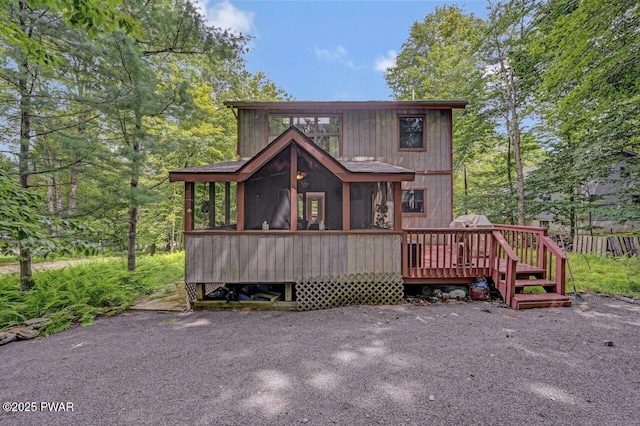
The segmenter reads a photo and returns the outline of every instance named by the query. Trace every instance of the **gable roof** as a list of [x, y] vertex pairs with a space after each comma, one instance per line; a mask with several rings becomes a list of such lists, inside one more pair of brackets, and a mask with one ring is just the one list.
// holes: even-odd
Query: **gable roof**
[[337, 160], [318, 146], [298, 129], [294, 127], [290, 127], [253, 157], [249, 160], [228, 161], [209, 165], [179, 169], [170, 172], [170, 181], [205, 182], [209, 181], [228, 182], [244, 182], [290, 145], [294, 144], [305, 151], [337, 177], [344, 182], [371, 181], [414, 181], [415, 171], [376, 161], [345, 161]]

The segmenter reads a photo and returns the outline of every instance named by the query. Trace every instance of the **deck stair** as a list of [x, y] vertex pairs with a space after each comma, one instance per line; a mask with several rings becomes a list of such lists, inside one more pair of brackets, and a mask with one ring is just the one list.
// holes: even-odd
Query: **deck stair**
[[511, 306], [513, 308], [518, 310], [523, 309], [537, 308], [556, 307], [570, 307], [572, 303], [568, 296], [555, 293], [538, 293], [534, 294], [518, 293], [513, 296]]
[[[518, 310], [523, 309], [554, 307], [571, 307], [571, 300], [567, 296], [560, 293], [557, 282], [544, 278], [544, 272], [539, 272], [531, 273], [530, 271], [525, 273], [517, 273], [515, 281], [514, 292], [510, 299], [509, 305], [514, 309]], [[498, 289], [505, 289], [500, 292], [506, 291], [506, 271], [501, 269], [498, 285]], [[541, 287], [546, 291], [543, 293], [524, 293], [523, 290], [528, 287]]]
[[[571, 301], [565, 294], [565, 272], [567, 256], [546, 234], [546, 230], [538, 227], [505, 225], [496, 225], [492, 228], [452, 228], [404, 229], [403, 239], [406, 243], [402, 245], [402, 276], [405, 284], [416, 284], [471, 283], [478, 277], [491, 277], [505, 302], [514, 309], [562, 306], [571, 306]], [[541, 287], [546, 292], [533, 294], [524, 290], [531, 287]]]
[[[525, 239], [533, 249], [529, 251], [521, 248], [514, 250], [511, 246], [522, 247], [523, 237], [515, 234], [509, 235], [508, 228], [505, 239], [497, 238], [498, 242], [502, 245], [502, 259], [498, 259], [494, 280], [497, 278], [497, 287], [505, 300], [513, 309], [522, 309], [556, 307], [571, 307], [571, 300], [565, 295], [564, 286], [565, 275], [564, 270], [566, 255], [545, 235], [540, 235], [536, 238]], [[525, 293], [525, 288], [540, 287], [544, 289], [544, 293]], [[511, 263], [511, 271], [509, 271], [509, 263]], [[512, 285], [508, 284], [511, 279]]]

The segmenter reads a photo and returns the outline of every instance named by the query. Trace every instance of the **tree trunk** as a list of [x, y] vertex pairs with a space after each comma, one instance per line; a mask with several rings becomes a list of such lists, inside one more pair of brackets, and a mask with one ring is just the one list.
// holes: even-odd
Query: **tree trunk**
[[[52, 179], [54, 190], [56, 204], [55, 205], [55, 209], [56, 215], [63, 211], [63, 203], [62, 190], [58, 172], [54, 172]], [[57, 161], [54, 163], [54, 167], [58, 168], [59, 164]]]
[[135, 132], [132, 143], [133, 153], [131, 164], [131, 179], [130, 183], [131, 195], [129, 214], [128, 252], [128, 271], [136, 271], [136, 256], [137, 234], [138, 208], [138, 196], [137, 196], [139, 181], [142, 147], [142, 116], [136, 111], [136, 117]]
[[465, 215], [469, 214], [468, 209], [468, 202], [469, 204], [468, 197], [468, 176], [467, 169], [466, 165], [463, 166], [464, 178], [464, 192], [465, 196], [464, 200], [464, 211]]
[[21, 246], [19, 254], [20, 258], [19, 264], [20, 274], [20, 291], [24, 292], [32, 288], [35, 284], [33, 280], [32, 273], [31, 254], [29, 250]]
[[[507, 123], [507, 131], [510, 143], [513, 148], [514, 160], [516, 172], [517, 219], [519, 225], [525, 225], [524, 184], [524, 177], [521, 156], [520, 126], [518, 110], [518, 95], [513, 70], [506, 62], [505, 52], [505, 48], [495, 27], [494, 26], [492, 33], [495, 50], [498, 59], [506, 96], [507, 108], [505, 115]], [[489, 2], [489, 9], [495, 13], [495, 6]]]
[[519, 115], [517, 109], [517, 92], [514, 79], [513, 70], [510, 66], [507, 70], [507, 88], [509, 108], [511, 116], [512, 132], [510, 136], [511, 143], [514, 151], [514, 159], [516, 171], [516, 187], [517, 199], [518, 225], [525, 225], [525, 207], [524, 202], [525, 198], [524, 185], [524, 175], [520, 149], [521, 145]]
[[[28, 188], [30, 152], [31, 122], [31, 93], [28, 86], [29, 68], [29, 62], [25, 55], [18, 67], [19, 75], [18, 82], [20, 102], [19, 101], [20, 113], [20, 139], [18, 160], [19, 176], [20, 185], [24, 188]], [[32, 276], [31, 257], [31, 251], [19, 243], [20, 284], [20, 288], [23, 292], [31, 288], [34, 284]], [[28, 7], [24, 1], [19, 1], [19, 9], [23, 10]], [[29, 34], [26, 24], [21, 18], [21, 26], [23, 30]]]
[[47, 185], [47, 205], [49, 214], [53, 215], [55, 213], [54, 200], [53, 183], [51, 177], [47, 177], [46, 179]]
[[79, 172], [78, 172], [77, 168], [73, 167], [70, 170], [70, 186], [69, 193], [68, 208], [67, 212], [69, 216], [75, 215], [77, 208], [77, 203], [78, 181], [78, 176]]
[[[132, 272], [136, 270], [136, 255], [137, 233], [138, 207], [131, 206], [129, 210], [129, 223], [128, 246], [128, 254], [127, 258], [128, 262], [128, 270]], [[133, 179], [131, 183], [132, 189], [134, 184]]]
[[575, 208], [575, 198], [574, 191], [573, 187], [571, 190], [570, 201], [569, 217], [570, 235], [572, 241], [577, 233], [577, 216]]

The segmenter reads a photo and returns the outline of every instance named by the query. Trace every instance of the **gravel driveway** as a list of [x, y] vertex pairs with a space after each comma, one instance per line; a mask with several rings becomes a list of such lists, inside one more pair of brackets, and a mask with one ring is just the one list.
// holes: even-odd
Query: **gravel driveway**
[[[122, 424], [187, 425], [369, 424], [462, 425], [640, 425], [640, 306], [593, 295], [587, 298], [588, 308], [575, 307], [515, 311], [484, 302], [422, 306], [366, 306], [307, 312], [228, 312], [174, 313], [136, 312], [98, 320], [90, 327], [78, 327], [49, 337], [0, 347], [0, 401], [36, 402], [37, 412], [0, 412], [0, 425], [115, 425]], [[40, 403], [63, 402], [67, 412], [41, 411], [57, 407]]]

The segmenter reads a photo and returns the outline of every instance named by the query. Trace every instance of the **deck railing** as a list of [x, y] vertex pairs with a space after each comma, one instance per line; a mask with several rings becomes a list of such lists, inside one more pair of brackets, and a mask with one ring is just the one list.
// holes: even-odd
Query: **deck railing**
[[492, 230], [488, 229], [431, 228], [433, 229], [404, 229], [402, 253], [403, 263], [403, 276], [407, 278], [466, 278], [487, 276], [491, 275]]
[[549, 280], [540, 284], [549, 292], [565, 295], [565, 282], [566, 254], [546, 234], [546, 230], [542, 228], [507, 225], [495, 225], [495, 228], [453, 228], [407, 229], [403, 231], [402, 260], [402, 273], [406, 283], [470, 282], [477, 277], [491, 277], [508, 305], [512, 305], [516, 291], [516, 280], [533, 278]]
[[[495, 241], [492, 254], [492, 268], [491, 275], [497, 288], [503, 296], [505, 303], [511, 305], [511, 301], [515, 293], [515, 286], [517, 263], [520, 260], [500, 230], [495, 230], [491, 233]], [[501, 279], [501, 273], [504, 273], [504, 279]]]
[[549, 237], [546, 236], [542, 239], [544, 264], [547, 279], [555, 282], [555, 292], [564, 295], [565, 293], [565, 288], [566, 268], [567, 256], [565, 252], [557, 246], [553, 240]]
[[545, 269], [545, 258], [542, 254], [541, 249], [543, 240], [546, 235], [546, 229], [535, 227], [511, 225], [495, 225], [495, 229], [500, 231], [517, 256], [520, 262], [532, 266], [536, 266], [540, 269]]

